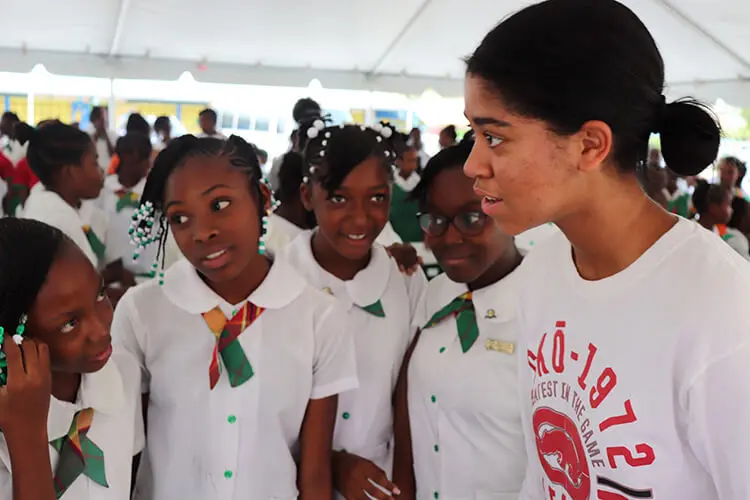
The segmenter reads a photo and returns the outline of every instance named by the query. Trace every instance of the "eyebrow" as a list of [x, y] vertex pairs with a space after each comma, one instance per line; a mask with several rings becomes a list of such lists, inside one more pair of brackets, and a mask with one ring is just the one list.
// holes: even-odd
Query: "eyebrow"
[[491, 125], [503, 127], [511, 127], [512, 125], [508, 122], [494, 118], [490, 117], [477, 117], [472, 120], [474, 124], [482, 126], [487, 125]]
[[[201, 196], [205, 196], [209, 194], [213, 191], [220, 188], [224, 188], [231, 189], [231, 186], [224, 184], [217, 184], [210, 187], [201, 193]], [[170, 206], [184, 203], [180, 200], [173, 200], [169, 202], [163, 207], [165, 212]]]

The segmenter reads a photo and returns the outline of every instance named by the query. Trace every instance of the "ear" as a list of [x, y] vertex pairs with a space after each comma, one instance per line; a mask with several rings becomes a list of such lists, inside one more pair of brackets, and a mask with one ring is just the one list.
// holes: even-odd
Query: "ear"
[[264, 182], [260, 182], [259, 185], [260, 193], [262, 197], [263, 201], [263, 208], [265, 213], [268, 213], [271, 209], [271, 192], [268, 186]]
[[300, 197], [305, 210], [311, 212], [313, 211], [312, 194], [312, 187], [306, 183], [302, 183], [300, 187]]
[[586, 172], [599, 169], [606, 161], [613, 149], [613, 134], [609, 125], [602, 121], [593, 120], [583, 124], [577, 135], [579, 139], [580, 151], [579, 170]]

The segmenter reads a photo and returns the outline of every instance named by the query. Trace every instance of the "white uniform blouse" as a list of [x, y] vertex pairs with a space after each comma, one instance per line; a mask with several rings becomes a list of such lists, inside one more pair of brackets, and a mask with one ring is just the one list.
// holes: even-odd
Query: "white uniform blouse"
[[[517, 333], [515, 325], [518, 269], [495, 284], [473, 292], [473, 299], [479, 330], [479, 337], [471, 348], [463, 353], [457, 333], [456, 319], [449, 317], [431, 328], [423, 330], [413, 353], [408, 370], [408, 402], [415, 475], [418, 499], [483, 500], [516, 500], [524, 478], [526, 459], [517, 386], [518, 382], [516, 349]], [[420, 305], [420, 327], [425, 325], [435, 313], [469, 290], [465, 284], [453, 282], [445, 275], [440, 275], [430, 282], [424, 299]]]
[[[81, 474], [62, 495], [61, 500], [126, 500], [130, 498], [132, 464], [133, 457], [143, 449], [144, 441], [138, 366], [128, 353], [115, 351], [114, 355], [100, 371], [83, 375], [77, 401], [70, 403], [51, 398], [47, 427], [49, 439], [53, 440], [65, 436], [68, 432], [76, 412], [86, 408], [94, 408], [94, 416], [88, 436], [104, 453], [105, 472], [108, 488], [103, 487]], [[0, 433], [0, 500], [13, 500], [10, 459], [4, 435]], [[50, 445], [50, 457], [53, 475], [59, 459], [59, 453]]]
[[114, 340], [133, 353], [141, 365], [145, 377], [144, 392], [150, 393], [146, 462], [138, 475], [135, 498], [150, 500], [248, 500], [293, 499], [297, 497], [296, 479], [297, 470], [292, 451], [296, 444], [309, 400], [324, 398], [357, 387], [356, 368], [351, 341], [344, 331], [343, 315], [332, 298], [308, 286], [284, 259], [276, 258], [266, 278], [247, 300], [266, 309], [238, 338], [254, 370], [252, 378], [234, 389], [230, 385], [224, 369], [214, 390], [209, 387], [209, 366], [216, 340], [201, 315], [218, 305], [229, 319], [237, 305], [229, 305], [206, 285], [186, 259], [179, 261], [168, 270], [162, 288], [153, 280], [129, 290], [119, 303], [112, 328]]
[[[404, 355], [414, 334], [413, 315], [418, 301], [426, 286], [426, 279], [421, 272], [409, 277], [400, 273], [396, 264], [379, 245], [373, 246], [371, 262], [350, 281], [343, 281], [325, 271], [313, 257], [311, 247], [311, 231], [302, 234], [286, 248], [285, 256], [304, 276], [310, 284], [335, 296], [347, 311], [347, 335], [354, 340], [360, 388], [340, 395], [333, 449], [347, 451], [370, 460], [390, 475], [392, 466], [390, 444], [393, 435], [392, 418], [392, 395]], [[361, 309], [377, 302], [381, 302], [386, 317], [378, 317]]]

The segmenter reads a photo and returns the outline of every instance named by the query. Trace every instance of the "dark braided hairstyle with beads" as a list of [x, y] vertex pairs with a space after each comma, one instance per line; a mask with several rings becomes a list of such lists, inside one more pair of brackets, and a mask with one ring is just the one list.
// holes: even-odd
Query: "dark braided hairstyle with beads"
[[[172, 141], [157, 157], [147, 179], [140, 205], [136, 212], [131, 229], [131, 237], [141, 249], [150, 244], [154, 243], [158, 245], [157, 256], [153, 268], [155, 273], [158, 261], [164, 268], [165, 250], [168, 222], [163, 209], [166, 184], [170, 176], [190, 158], [203, 157], [222, 157], [227, 159], [232, 166], [246, 173], [250, 191], [257, 201], [260, 220], [265, 214], [265, 201], [260, 188], [262, 173], [255, 149], [241, 137], [233, 135], [226, 140], [215, 138], [199, 138], [192, 135], [184, 135]], [[263, 236], [263, 226], [261, 222], [261, 235]], [[143, 215], [150, 212], [150, 217]], [[138, 257], [137, 250], [134, 258]]]
[[[41, 222], [29, 219], [3, 218], [0, 221], [0, 326], [9, 337], [15, 333], [22, 317], [31, 309], [53, 263], [67, 239], [60, 230]], [[6, 368], [3, 362], [0, 374], [0, 385], [5, 384]]]
[[382, 167], [392, 176], [395, 162], [405, 143], [403, 135], [398, 133], [391, 125], [382, 123], [373, 128], [357, 125], [347, 125], [324, 127], [321, 119], [301, 124], [299, 132], [307, 141], [303, 154], [307, 168], [305, 175], [305, 183], [313, 180], [319, 183], [329, 194], [338, 189], [349, 174], [361, 163], [372, 157], [380, 157]]

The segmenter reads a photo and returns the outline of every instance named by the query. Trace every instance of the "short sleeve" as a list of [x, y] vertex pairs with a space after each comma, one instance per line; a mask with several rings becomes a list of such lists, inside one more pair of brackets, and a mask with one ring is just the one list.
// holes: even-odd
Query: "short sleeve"
[[127, 406], [132, 413], [133, 423], [133, 457], [141, 452], [145, 447], [145, 435], [142, 408], [141, 385], [141, 370], [131, 354], [118, 346], [113, 354], [113, 358], [120, 372], [122, 378]]
[[111, 329], [111, 333], [114, 345], [128, 353], [137, 364], [141, 374], [141, 378], [140, 389], [142, 393], [147, 393], [150, 389], [150, 375], [145, 364], [145, 355], [143, 347], [145, 340], [146, 333], [139, 319], [134, 299], [137, 288], [128, 291], [121, 299], [115, 311]]
[[750, 400], [741, 390], [732, 390], [733, 387], [742, 387], [745, 381], [750, 380], [750, 365], [747, 361], [750, 356], [750, 343], [745, 343], [730, 354], [710, 365], [691, 386], [687, 393], [688, 439], [695, 456], [712, 478], [718, 493], [718, 499], [725, 500], [750, 498], [750, 456], [747, 452], [750, 447]]
[[313, 383], [311, 399], [321, 399], [350, 390], [358, 388], [358, 382], [353, 337], [350, 332], [346, 331], [347, 313], [343, 306], [337, 300], [324, 313], [314, 333], [315, 339], [315, 345], [313, 369]]
[[420, 269], [410, 277], [406, 277], [407, 293], [408, 293], [410, 308], [410, 322], [418, 327], [425, 323], [421, 322], [423, 314], [420, 311], [420, 306], [423, 304], [427, 288], [428, 283], [424, 272]]

